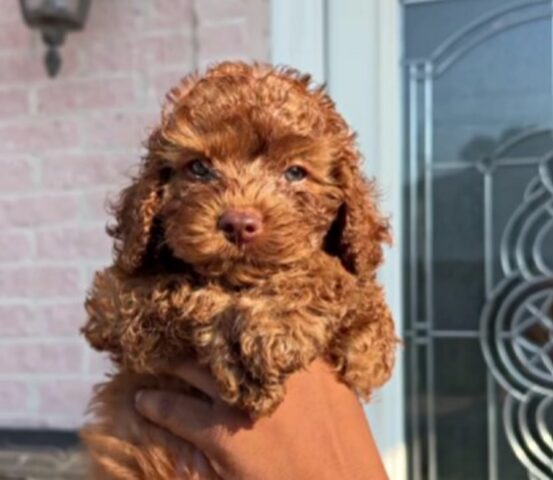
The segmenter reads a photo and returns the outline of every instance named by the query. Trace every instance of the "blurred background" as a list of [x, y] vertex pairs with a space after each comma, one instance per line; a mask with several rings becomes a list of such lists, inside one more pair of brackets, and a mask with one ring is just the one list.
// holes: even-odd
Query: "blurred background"
[[[287, 64], [309, 73], [326, 85], [338, 108], [358, 133], [366, 174], [378, 180], [383, 210], [389, 214], [396, 237], [380, 274], [404, 341], [393, 378], [365, 408], [391, 479], [421, 480], [544, 480], [553, 478], [553, 61], [553, 5], [550, 0], [84, 0], [28, 0], [20, 3], [14, 0], [0, 2], [0, 478], [80, 478], [80, 458], [72, 453], [91, 388], [109, 369], [109, 363], [87, 347], [77, 332], [84, 320], [83, 299], [94, 271], [110, 262], [110, 242], [103, 230], [108, 219], [104, 200], [123, 186], [141, 154], [141, 143], [157, 120], [165, 91], [185, 74], [222, 59], [245, 59]], [[73, 18], [37, 16], [39, 7], [72, 7], [87, 6]], [[72, 26], [62, 47], [52, 21]]]

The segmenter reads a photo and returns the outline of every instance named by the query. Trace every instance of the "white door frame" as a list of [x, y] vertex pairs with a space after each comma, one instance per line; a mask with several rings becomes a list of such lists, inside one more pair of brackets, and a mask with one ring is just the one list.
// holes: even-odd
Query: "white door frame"
[[[327, 83], [329, 91], [339, 109], [359, 135], [359, 146], [366, 159], [364, 169], [367, 174], [376, 178], [381, 192], [382, 208], [391, 215], [391, 221], [395, 236], [394, 246], [386, 252], [386, 261], [380, 275], [396, 320], [398, 332], [402, 332], [402, 222], [402, 139], [401, 90], [401, 6], [398, 0], [271, 0], [271, 33], [272, 63], [286, 64], [312, 74], [316, 81]], [[396, 480], [407, 480], [406, 458], [403, 355], [400, 350], [393, 378], [365, 408], [390, 478]]]

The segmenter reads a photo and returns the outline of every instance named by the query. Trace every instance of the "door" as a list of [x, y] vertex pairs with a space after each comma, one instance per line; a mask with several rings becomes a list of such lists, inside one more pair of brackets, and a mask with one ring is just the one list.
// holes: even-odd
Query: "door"
[[434, 1], [404, 1], [403, 10], [405, 146], [404, 181], [404, 219], [406, 378], [409, 477], [416, 480], [488, 479], [492, 480], [553, 479], [553, 168], [552, 1], [438, 0]]

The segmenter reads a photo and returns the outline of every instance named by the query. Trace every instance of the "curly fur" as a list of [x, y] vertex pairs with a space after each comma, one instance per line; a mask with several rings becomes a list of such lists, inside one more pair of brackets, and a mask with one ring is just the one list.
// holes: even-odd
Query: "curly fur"
[[[176, 359], [189, 357], [210, 368], [224, 401], [248, 411], [254, 418], [272, 413], [285, 396], [284, 382], [289, 375], [321, 356], [333, 365], [338, 376], [365, 400], [391, 376], [396, 340], [392, 320], [374, 272], [382, 260], [382, 243], [389, 240], [388, 222], [377, 211], [373, 185], [362, 177], [355, 137], [322, 88], [313, 87], [309, 77], [290, 69], [239, 63], [223, 63], [209, 69], [204, 76], [190, 75], [171, 91], [159, 125], [151, 134], [139, 173], [114, 207], [116, 223], [108, 229], [115, 241], [115, 265], [97, 274], [86, 303], [89, 319], [82, 332], [94, 348], [110, 352], [119, 372], [97, 390], [92, 406], [97, 418], [82, 433], [91, 454], [95, 478], [134, 479], [194, 478], [192, 447], [186, 460], [177, 465], [174, 438], [140, 419], [131, 406], [134, 392], [143, 386], [174, 384], [163, 375]], [[216, 227], [218, 217], [228, 208], [256, 208], [263, 216], [263, 233], [250, 245], [239, 247], [226, 240]], [[186, 165], [198, 157], [210, 162], [219, 175], [209, 182], [192, 178]], [[309, 174], [302, 182], [287, 183], [282, 174], [289, 165], [301, 165]]]

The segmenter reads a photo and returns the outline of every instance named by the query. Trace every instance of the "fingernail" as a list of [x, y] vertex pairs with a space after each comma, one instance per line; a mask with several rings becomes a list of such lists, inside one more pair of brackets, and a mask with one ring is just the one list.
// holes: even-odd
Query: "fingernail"
[[193, 460], [194, 466], [198, 473], [203, 477], [207, 477], [209, 473], [208, 463], [207, 459], [203, 453], [199, 450], [195, 450], [193, 454]]

